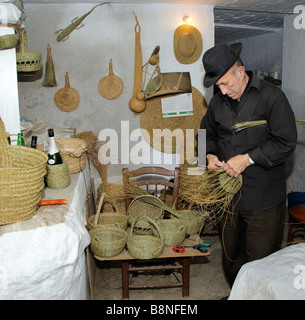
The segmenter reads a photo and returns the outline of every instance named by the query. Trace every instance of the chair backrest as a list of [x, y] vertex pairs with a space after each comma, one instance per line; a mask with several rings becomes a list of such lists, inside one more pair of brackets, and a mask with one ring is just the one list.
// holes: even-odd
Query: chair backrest
[[[127, 168], [122, 168], [123, 177], [124, 179], [130, 177], [134, 178], [134, 181], [140, 186], [146, 186], [145, 190], [156, 196], [162, 194], [162, 199], [165, 203], [168, 195], [168, 190], [171, 190], [171, 197], [172, 197], [170, 205], [174, 203], [178, 195], [179, 191], [180, 169], [178, 166], [174, 170], [170, 170], [162, 167], [154, 166], [145, 166], [131, 171]], [[131, 200], [127, 198], [125, 202], [127, 210]]]

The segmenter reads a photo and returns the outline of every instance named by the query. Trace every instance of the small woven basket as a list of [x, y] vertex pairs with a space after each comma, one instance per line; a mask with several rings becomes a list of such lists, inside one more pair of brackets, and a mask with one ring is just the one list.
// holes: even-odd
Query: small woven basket
[[185, 209], [181, 210], [175, 210], [176, 206], [176, 203], [179, 197], [179, 196], [184, 195], [180, 193], [177, 197], [172, 207], [173, 211], [170, 216], [171, 219], [177, 219], [185, 225], [186, 229], [186, 234], [191, 235], [200, 232], [203, 226], [205, 221], [205, 217], [201, 212], [194, 210], [189, 210]]
[[[108, 183], [101, 183], [97, 189], [97, 194], [101, 197], [104, 192], [108, 193], [112, 198], [114, 202], [115, 200], [117, 211], [126, 214], [126, 210], [125, 197], [124, 188], [122, 185], [106, 182]], [[104, 207], [107, 211], [107, 208], [111, 209], [109, 204], [107, 202]]]
[[[163, 237], [164, 241], [164, 246], [176, 246], [180, 244], [184, 241], [186, 234], [186, 228], [185, 226], [180, 220], [176, 219], [163, 219], [156, 221], [156, 222]], [[154, 227], [153, 230], [153, 235], [157, 236], [157, 231]]]
[[18, 43], [19, 39], [19, 35], [18, 31], [14, 28], [16, 33], [14, 34], [9, 34], [1, 36], [0, 37], [0, 50], [9, 49], [16, 47]]
[[117, 227], [106, 227], [102, 227], [91, 229], [89, 232], [91, 242], [90, 243], [90, 248], [93, 253], [98, 256], [103, 257], [112, 257], [117, 255], [122, 252], [125, 247], [127, 239], [127, 232]]
[[65, 188], [70, 185], [71, 181], [71, 177], [69, 171], [67, 163], [64, 158], [63, 156], [63, 162], [62, 164], [52, 165], [47, 165], [47, 169], [46, 182], [47, 186], [52, 189], [60, 189]]
[[41, 191], [44, 187], [44, 177], [46, 173], [47, 155], [39, 150], [23, 146], [11, 145], [8, 144], [7, 137], [4, 125], [0, 117], [0, 199], [0, 225], [10, 224], [31, 218], [37, 211], [37, 205], [41, 198]]
[[106, 194], [107, 195], [111, 198], [110, 194], [104, 193], [103, 193], [100, 198], [96, 214], [89, 217], [88, 220], [88, 225], [89, 229], [92, 229], [97, 228], [101, 226], [106, 226], [111, 227], [116, 226], [124, 230], [128, 229], [127, 228], [127, 216], [124, 214], [118, 212], [116, 205], [114, 201], [111, 201], [111, 204], [115, 211], [116, 212], [103, 212], [101, 213], [105, 198]]
[[21, 33], [19, 51], [16, 55], [17, 71], [18, 72], [35, 72], [39, 71], [42, 67], [42, 57], [41, 52], [28, 52], [27, 37], [26, 29], [24, 27], [22, 30], [21, 28]]
[[[131, 226], [131, 232], [127, 240], [127, 247], [129, 254], [133, 257], [137, 259], [152, 259], [157, 257], [162, 254], [164, 247], [164, 243], [163, 236], [157, 224], [151, 219], [147, 217], [139, 217], [135, 219]], [[140, 220], [144, 220], [157, 230], [159, 237], [154, 236], [150, 235], [134, 235], [134, 227]]]
[[[144, 201], [147, 200], [153, 199], [160, 202], [160, 206], [163, 204], [161, 200], [151, 195], [140, 195], [132, 200], [132, 201], [128, 207], [127, 211], [129, 224], [131, 224], [139, 217], [144, 216], [149, 218], [152, 220], [162, 219], [164, 214], [163, 208], [150, 203]], [[151, 224], [144, 220], [139, 220], [134, 228], [136, 233], [141, 234], [152, 234], [152, 228]]]

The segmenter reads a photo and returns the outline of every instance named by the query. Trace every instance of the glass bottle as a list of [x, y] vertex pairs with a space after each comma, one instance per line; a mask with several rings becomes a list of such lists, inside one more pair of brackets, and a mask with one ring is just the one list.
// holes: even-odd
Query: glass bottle
[[62, 158], [57, 147], [54, 135], [54, 130], [52, 129], [48, 129], [49, 142], [48, 159], [48, 164], [51, 165], [63, 164]]
[[17, 145], [21, 146], [24, 146], [25, 144], [24, 143], [23, 134], [21, 131], [19, 134], [18, 132]]
[[11, 141], [10, 136], [8, 132], [6, 132], [7, 136], [7, 140], [9, 145], [11, 144]]
[[37, 143], [37, 136], [33, 135], [31, 139], [31, 148], [32, 148], [36, 149]]

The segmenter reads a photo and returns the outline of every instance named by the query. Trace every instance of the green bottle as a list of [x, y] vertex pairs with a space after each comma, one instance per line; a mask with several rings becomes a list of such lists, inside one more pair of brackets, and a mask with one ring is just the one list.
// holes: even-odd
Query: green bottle
[[48, 159], [48, 164], [51, 165], [63, 164], [62, 158], [57, 147], [54, 135], [54, 130], [52, 129], [48, 129], [49, 142]]
[[21, 131], [19, 134], [18, 132], [17, 145], [21, 146], [24, 146], [25, 144], [24, 143], [23, 134]]

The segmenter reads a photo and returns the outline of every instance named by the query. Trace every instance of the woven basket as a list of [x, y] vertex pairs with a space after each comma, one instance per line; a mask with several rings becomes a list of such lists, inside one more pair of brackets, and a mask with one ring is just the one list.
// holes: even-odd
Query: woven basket
[[63, 158], [63, 162], [62, 164], [52, 165], [47, 165], [47, 169], [46, 182], [47, 186], [52, 189], [60, 189], [65, 188], [70, 185], [71, 181], [71, 178], [66, 160], [62, 157]]
[[26, 29], [22, 28], [21, 33], [19, 51], [16, 55], [17, 68], [17, 72], [35, 72], [39, 71], [42, 67], [42, 57], [41, 52], [28, 52], [27, 38]]
[[[180, 220], [176, 219], [162, 219], [162, 220], [155, 221], [159, 228], [159, 230], [163, 237], [164, 241], [164, 246], [176, 246], [180, 244], [184, 241], [186, 234], [186, 228], [184, 224]], [[157, 236], [157, 231], [154, 227], [153, 230], [153, 235]]]
[[177, 219], [185, 225], [187, 234], [190, 235], [200, 232], [204, 224], [205, 220], [205, 216], [201, 213], [199, 211], [193, 210], [189, 210], [185, 209], [181, 210], [175, 210], [176, 206], [176, 203], [178, 199], [182, 194], [180, 193], [177, 197], [172, 207], [173, 211], [172, 213], [171, 211], [171, 219]]
[[[105, 192], [110, 195], [113, 200], [114, 202], [115, 200], [117, 211], [126, 214], [126, 208], [125, 199], [124, 188], [122, 185], [111, 183], [101, 183], [97, 189], [97, 194], [101, 197], [104, 192]], [[107, 203], [105, 203], [104, 208], [106, 210], [111, 210], [111, 205]]]
[[[158, 257], [163, 251], [164, 247], [164, 243], [163, 236], [157, 224], [151, 219], [147, 217], [137, 217], [132, 224], [131, 228], [131, 232], [127, 240], [127, 247], [129, 254], [133, 257], [137, 259], [152, 259]], [[144, 220], [157, 230], [159, 234], [159, 238], [151, 235], [134, 235], [134, 227], [140, 220]]]
[[106, 194], [107, 195], [111, 198], [110, 194], [104, 193], [103, 193], [100, 198], [96, 214], [89, 217], [88, 220], [88, 225], [89, 229], [93, 229], [102, 226], [109, 226], [111, 227], [116, 226], [124, 230], [128, 229], [127, 228], [127, 216], [124, 214], [118, 212], [116, 205], [114, 201], [111, 202], [112, 207], [115, 209], [115, 212], [102, 212], [102, 215], [101, 213], [105, 198]]
[[19, 35], [18, 31], [14, 28], [16, 33], [14, 34], [9, 34], [1, 36], [0, 37], [0, 50], [9, 49], [16, 47], [19, 39]]
[[127, 239], [127, 232], [117, 227], [101, 227], [95, 228], [90, 230], [89, 233], [91, 242], [90, 243], [90, 248], [93, 253], [98, 256], [103, 257], [112, 257], [117, 255], [122, 252], [125, 247]]
[[[149, 200], [151, 198], [160, 201], [160, 205], [163, 204], [161, 200], [151, 195], [140, 195], [132, 200], [127, 210], [128, 221], [131, 225], [137, 217], [146, 216], [152, 220], [163, 219], [163, 209], [150, 203], [144, 202], [145, 199]], [[134, 228], [136, 233], [141, 234], [152, 234], [152, 229], [151, 224], [144, 220], [139, 220]]]
[[0, 204], [0, 225], [9, 224], [25, 220], [30, 218], [37, 212], [37, 205], [41, 198], [41, 191], [44, 186], [44, 178], [46, 171], [47, 155], [40, 151], [32, 148], [14, 145], [9, 145], [7, 141], [7, 137], [4, 125], [0, 116]]

